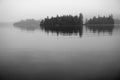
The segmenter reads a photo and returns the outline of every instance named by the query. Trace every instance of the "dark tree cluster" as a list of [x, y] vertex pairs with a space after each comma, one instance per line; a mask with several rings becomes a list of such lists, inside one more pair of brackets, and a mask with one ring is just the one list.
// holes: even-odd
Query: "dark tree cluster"
[[109, 15], [108, 17], [103, 16], [102, 18], [101, 16], [95, 17], [95, 16], [92, 18], [88, 20], [86, 20], [86, 24], [114, 24], [114, 22], [113, 15]]
[[48, 17], [42, 20], [41, 19], [40, 25], [43, 26], [47, 25], [52, 26], [57, 26], [70, 25], [82, 25], [83, 23], [83, 16], [81, 12], [78, 17], [76, 14], [76, 16], [68, 15], [58, 16], [58, 15], [55, 17], [48, 18], [50, 17]]

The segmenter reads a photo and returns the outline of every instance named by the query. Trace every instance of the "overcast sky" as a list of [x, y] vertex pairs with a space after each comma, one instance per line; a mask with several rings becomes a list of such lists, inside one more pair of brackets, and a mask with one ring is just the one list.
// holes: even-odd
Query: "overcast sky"
[[119, 17], [120, 11], [120, 0], [0, 0], [0, 22], [6, 22], [13, 21], [11, 22], [17, 21], [22, 19], [31, 18], [38, 19], [43, 18], [47, 16], [56, 16], [58, 13], [58, 15], [69, 14], [75, 15], [80, 13], [81, 12], [85, 15], [83, 16], [89, 17], [87, 16], [92, 17], [94, 14], [95, 16], [99, 14], [102, 15], [107, 15], [112, 13], [116, 18]]

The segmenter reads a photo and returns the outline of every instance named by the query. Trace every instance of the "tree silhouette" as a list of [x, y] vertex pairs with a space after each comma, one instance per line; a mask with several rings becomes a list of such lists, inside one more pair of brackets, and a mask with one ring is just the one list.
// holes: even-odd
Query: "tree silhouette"
[[77, 15], [75, 16], [69, 15], [65, 15], [61, 16], [57, 15], [56, 17], [52, 17], [50, 18], [48, 17], [42, 20], [41, 20], [40, 24], [41, 26], [45, 25], [43, 26], [47, 25], [52, 26], [57, 26], [70, 25], [82, 25], [83, 23], [83, 16], [81, 12], [78, 17]]
[[114, 24], [114, 21], [112, 13], [111, 15], [107, 16], [109, 17], [102, 16], [104, 17], [98, 16], [97, 19], [94, 15], [94, 17], [89, 19], [90, 20], [86, 20], [86, 24]]

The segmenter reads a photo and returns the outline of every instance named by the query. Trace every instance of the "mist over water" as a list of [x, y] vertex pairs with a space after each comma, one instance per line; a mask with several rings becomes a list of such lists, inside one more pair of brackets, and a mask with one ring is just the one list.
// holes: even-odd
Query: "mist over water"
[[[0, 76], [1, 80], [82, 80], [92, 80], [117, 80], [119, 79], [120, 63], [119, 65], [120, 56], [120, 52], [119, 48], [120, 46], [119, 42], [120, 38], [120, 34], [119, 32], [120, 30], [119, 25], [114, 25], [114, 29], [110, 30], [106, 28], [102, 30], [96, 29], [93, 26], [93, 29], [90, 29], [85, 26], [81, 30], [77, 32], [72, 31], [59, 32], [59, 30], [45, 30], [40, 28], [40, 26], [34, 29], [31, 29], [13, 26], [13, 24], [4, 24], [0, 25], [0, 56]], [[78, 35], [81, 34], [81, 36]]]

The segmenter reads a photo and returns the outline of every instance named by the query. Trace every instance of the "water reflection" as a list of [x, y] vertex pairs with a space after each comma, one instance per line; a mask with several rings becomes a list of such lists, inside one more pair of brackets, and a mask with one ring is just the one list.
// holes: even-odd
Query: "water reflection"
[[79, 35], [81, 37], [83, 33], [83, 27], [81, 26], [72, 26], [74, 25], [69, 26], [65, 25], [67, 26], [40, 26], [42, 30], [43, 30], [48, 33], [55, 33], [59, 36], [60, 35], [69, 35], [69, 36], [74, 34], [75, 35]]
[[103, 24], [99, 25], [100, 24], [96, 25], [88, 25], [86, 26], [86, 30], [92, 31], [94, 33], [99, 33], [97, 34], [102, 33], [109, 33], [107, 34], [112, 35], [113, 30], [114, 28], [114, 24], [110, 25], [103, 25], [105, 24], [101, 25]]
[[14, 27], [18, 28], [22, 30], [29, 31], [41, 30], [49, 34], [52, 33], [58, 34], [56, 35], [58, 36], [62, 35], [63, 36], [74, 36], [72, 35], [77, 36], [79, 35], [79, 37], [82, 37], [83, 33], [84, 32], [83, 27], [88, 31], [90, 31], [90, 33], [95, 33], [100, 34], [104, 33], [103, 34], [107, 33], [108, 35], [112, 35], [114, 27], [113, 23], [112, 25], [105, 25], [103, 24], [99, 25], [95, 24], [97, 25], [94, 24], [81, 26], [71, 25], [57, 26], [40, 26], [39, 23], [32, 24], [27, 23], [23, 24], [14, 24]]
[[27, 27], [15, 26], [17, 28], [22, 30], [23, 31], [31, 31], [40, 30], [40, 27], [36, 27], [32, 26]]

